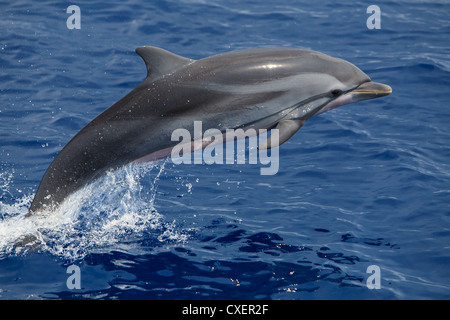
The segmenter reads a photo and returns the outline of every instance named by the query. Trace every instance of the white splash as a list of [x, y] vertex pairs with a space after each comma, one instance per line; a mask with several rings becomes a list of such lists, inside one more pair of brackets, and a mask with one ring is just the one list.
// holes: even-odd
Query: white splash
[[[5, 204], [0, 200], [0, 258], [13, 254], [18, 254], [34, 249], [31, 245], [22, 246], [17, 244], [22, 240], [34, 238], [38, 244], [37, 249], [70, 260], [81, 259], [92, 252], [122, 247], [127, 244], [138, 243], [144, 239], [152, 238], [158, 241], [182, 241], [186, 239], [182, 232], [178, 232], [174, 222], [165, 222], [164, 216], [157, 211], [154, 205], [158, 180], [164, 169], [164, 161], [137, 165], [133, 164], [117, 170], [109, 172], [103, 177], [70, 196], [57, 210], [26, 218], [27, 211], [33, 196], [27, 195], [11, 204]], [[10, 188], [9, 184], [3, 183], [0, 175], [0, 189], [5, 193]]]

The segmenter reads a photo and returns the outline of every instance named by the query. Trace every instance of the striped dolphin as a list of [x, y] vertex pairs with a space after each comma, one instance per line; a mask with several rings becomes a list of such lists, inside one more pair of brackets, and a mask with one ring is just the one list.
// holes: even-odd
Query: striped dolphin
[[234, 51], [198, 60], [185, 58], [156, 47], [144, 46], [136, 49], [136, 53], [142, 57], [147, 67], [147, 78], [133, 90], [98, 116], [77, 133], [55, 158], [45, 173], [29, 209], [28, 216], [48, 208], [54, 208], [61, 204], [65, 198], [102, 175], [109, 169], [114, 169], [134, 161], [158, 159], [170, 155], [170, 151], [178, 142], [170, 140], [174, 129], [184, 128], [193, 133], [193, 121], [202, 121], [203, 129], [218, 129], [224, 132], [228, 129], [247, 128], [268, 129], [279, 128], [279, 141], [273, 144], [270, 139], [258, 145], [260, 149], [268, 149], [280, 145], [294, 135], [310, 117], [349, 103], [388, 95], [392, 91], [389, 86], [374, 82], [361, 70], [349, 62], [314, 51], [291, 48], [263, 48]]

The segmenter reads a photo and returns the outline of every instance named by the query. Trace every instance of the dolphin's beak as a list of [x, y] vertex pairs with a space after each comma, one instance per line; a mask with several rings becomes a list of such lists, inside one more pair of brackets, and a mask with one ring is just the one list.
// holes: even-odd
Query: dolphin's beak
[[328, 104], [315, 114], [320, 114], [333, 109], [340, 106], [364, 100], [372, 99], [388, 95], [392, 92], [392, 88], [390, 86], [383, 84], [370, 81], [364, 83], [360, 85], [354, 89], [342, 95], [328, 103]]
[[381, 97], [388, 95], [392, 92], [392, 88], [387, 85], [375, 82], [370, 81], [362, 84], [353, 90], [351, 91], [352, 101], [354, 102], [371, 99]]

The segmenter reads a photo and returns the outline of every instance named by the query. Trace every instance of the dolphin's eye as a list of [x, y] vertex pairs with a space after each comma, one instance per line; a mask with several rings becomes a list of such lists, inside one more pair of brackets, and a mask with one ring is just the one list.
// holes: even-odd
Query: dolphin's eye
[[332, 96], [336, 97], [342, 94], [343, 92], [342, 90], [338, 89], [333, 89], [335, 90], [331, 91]]

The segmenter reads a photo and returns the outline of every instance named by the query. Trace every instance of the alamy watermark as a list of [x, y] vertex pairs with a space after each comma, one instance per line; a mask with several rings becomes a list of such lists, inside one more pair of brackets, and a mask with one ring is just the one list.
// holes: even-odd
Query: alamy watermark
[[379, 6], [375, 5], [371, 5], [367, 8], [366, 12], [367, 14], [371, 14], [367, 19], [366, 24], [367, 28], [372, 30], [373, 29], [381, 29], [381, 11]]
[[[81, 29], [81, 10], [79, 6], [75, 5], [71, 5], [66, 8], [66, 13], [71, 14], [66, 21], [66, 25], [68, 29]], [[366, 25], [368, 29], [381, 29], [381, 11], [379, 6], [375, 5], [371, 5], [367, 7], [366, 12], [367, 14], [371, 14], [366, 21]]]
[[366, 273], [370, 274], [366, 281], [366, 285], [368, 289], [381, 289], [381, 270], [379, 266], [377, 265], [371, 265], [367, 267]]
[[75, 5], [71, 5], [66, 9], [66, 13], [71, 14], [67, 19], [66, 21], [66, 25], [68, 29], [81, 29], [81, 10], [79, 6]]
[[[260, 175], [273, 175], [277, 173], [279, 168], [279, 148], [276, 147], [269, 150], [263, 149], [258, 149], [258, 135], [259, 141], [265, 141], [270, 139], [270, 145], [274, 146], [278, 146], [279, 142], [279, 129], [272, 129], [270, 138], [267, 137], [267, 129], [261, 129], [257, 130], [252, 128], [246, 129], [227, 129], [225, 134], [218, 129], [207, 129], [204, 133], [202, 129], [202, 121], [194, 121], [193, 138], [189, 130], [180, 128], [173, 131], [171, 137], [171, 141], [180, 141], [173, 148], [171, 152], [171, 158], [174, 164], [200, 164], [204, 163], [209, 164], [246, 164], [247, 160], [249, 164], [261, 164], [270, 166], [260, 168]], [[246, 141], [248, 137], [249, 147], [247, 157], [245, 145]], [[234, 140], [237, 139], [236, 150]]]
[[[366, 272], [369, 275], [366, 280], [366, 287], [371, 290], [375, 289], [376, 290], [381, 289], [381, 268], [377, 265], [371, 265], [367, 267]], [[70, 274], [66, 281], [66, 285], [69, 290], [81, 290], [81, 271], [79, 266], [75, 265], [69, 265], [66, 271], [67, 274]]]
[[77, 289], [81, 289], [81, 271], [79, 266], [75, 265], [71, 265], [67, 268], [66, 273], [71, 275], [66, 279], [66, 285], [69, 290]]

